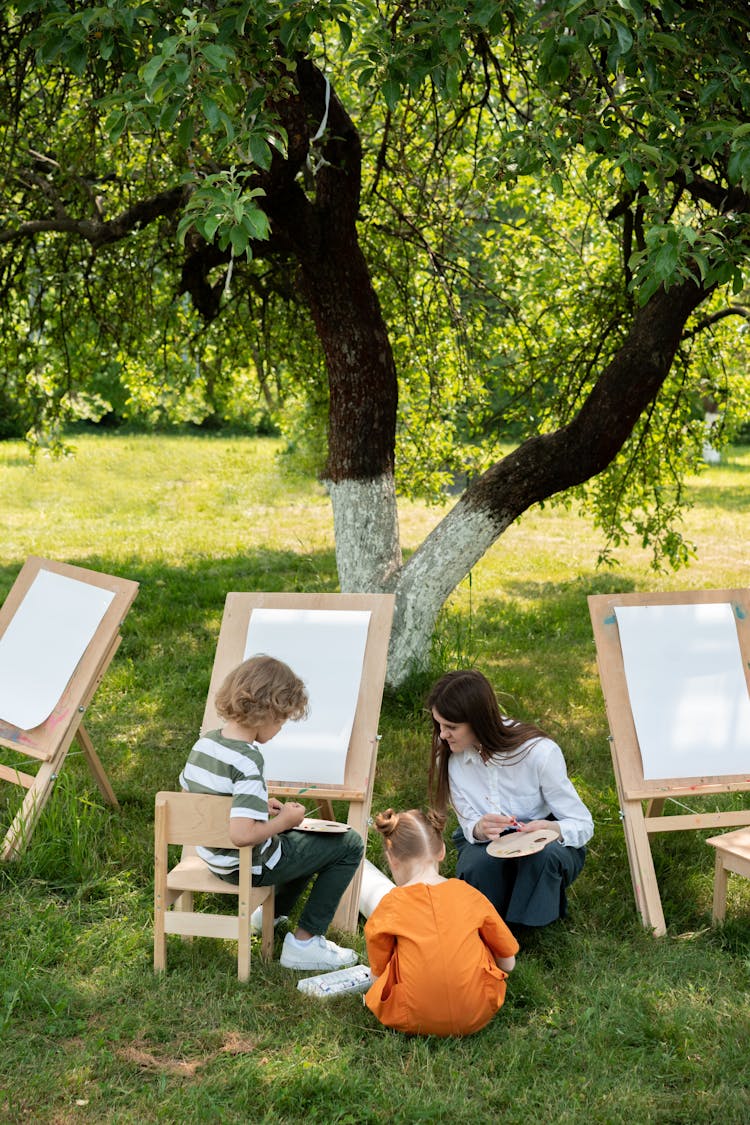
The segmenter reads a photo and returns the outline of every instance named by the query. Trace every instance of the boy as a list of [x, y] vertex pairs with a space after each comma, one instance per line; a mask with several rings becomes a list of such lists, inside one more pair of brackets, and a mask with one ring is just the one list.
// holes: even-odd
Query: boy
[[[324, 936], [340, 900], [360, 864], [364, 851], [362, 839], [353, 829], [338, 836], [288, 831], [298, 826], [307, 813], [305, 807], [297, 801], [281, 802], [267, 794], [261, 746], [272, 738], [287, 720], [305, 717], [308, 701], [304, 684], [286, 664], [265, 654], [249, 658], [227, 675], [215, 698], [216, 710], [225, 721], [220, 729], [208, 732], [195, 743], [179, 779], [183, 790], [232, 796], [229, 837], [238, 846], [253, 846], [252, 885], [276, 887], [277, 920], [288, 915], [312, 877], [316, 877], [294, 933], [286, 933], [280, 960], [283, 967], [300, 970], [332, 970], [356, 964], [357, 952], [336, 945]], [[237, 850], [198, 848], [198, 853], [216, 875], [235, 884], [239, 878], [239, 860]]]

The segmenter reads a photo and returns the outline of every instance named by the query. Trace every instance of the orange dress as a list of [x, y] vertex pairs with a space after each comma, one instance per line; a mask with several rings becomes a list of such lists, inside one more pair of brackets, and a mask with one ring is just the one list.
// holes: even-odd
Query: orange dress
[[383, 1024], [404, 1032], [445, 1036], [470, 1034], [485, 1026], [504, 1002], [507, 975], [495, 965], [494, 956], [507, 957], [517, 954], [519, 945], [488, 899], [469, 884], [454, 878], [434, 885], [421, 883], [395, 888], [385, 895], [364, 925], [371, 971], [377, 978], [365, 996], [365, 1003]]

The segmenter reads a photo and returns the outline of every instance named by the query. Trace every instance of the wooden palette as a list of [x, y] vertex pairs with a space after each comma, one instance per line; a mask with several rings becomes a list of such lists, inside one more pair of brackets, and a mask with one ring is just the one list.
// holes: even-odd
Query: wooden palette
[[487, 853], [497, 858], [516, 858], [533, 854], [542, 850], [553, 840], [558, 839], [558, 833], [552, 829], [541, 829], [536, 831], [509, 833], [490, 843], [487, 848]]
[[350, 830], [350, 825], [339, 822], [312, 818], [306, 818], [293, 830], [298, 830], [310, 832], [322, 833], [341, 834]]

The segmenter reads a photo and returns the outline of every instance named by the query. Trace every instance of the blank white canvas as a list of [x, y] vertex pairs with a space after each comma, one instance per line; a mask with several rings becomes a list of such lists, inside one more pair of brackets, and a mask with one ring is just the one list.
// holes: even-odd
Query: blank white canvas
[[30, 730], [45, 722], [55, 708], [114, 597], [114, 592], [40, 568], [0, 641], [0, 716], [5, 722], [24, 730]]
[[729, 603], [626, 606], [615, 607], [630, 703], [641, 752], [644, 779], [655, 779], [747, 774], [750, 769], [750, 701], [732, 607]]
[[304, 781], [326, 784], [341, 784], [344, 780], [347, 753], [357, 705], [371, 611], [283, 609], [253, 609], [250, 618], [244, 656], [266, 653], [287, 663], [306, 685], [310, 702], [308, 719], [286, 723], [277, 735], [263, 747], [267, 779], [284, 782]]

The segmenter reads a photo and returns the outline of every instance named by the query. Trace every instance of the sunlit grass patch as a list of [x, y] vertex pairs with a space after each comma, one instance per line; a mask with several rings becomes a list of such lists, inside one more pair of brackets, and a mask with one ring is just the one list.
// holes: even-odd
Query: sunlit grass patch
[[[468, 663], [489, 675], [511, 713], [538, 721], [562, 744], [572, 776], [595, 816], [596, 831], [583, 873], [571, 889], [569, 918], [528, 940], [509, 983], [507, 1003], [486, 1030], [466, 1040], [411, 1039], [381, 1028], [356, 996], [318, 1005], [296, 991], [296, 976], [255, 956], [250, 983], [239, 986], [231, 943], [171, 938], [166, 975], [152, 975], [153, 799], [159, 788], [173, 788], [201, 720], [226, 593], [230, 590], [337, 590], [331, 511], [319, 482], [291, 480], [279, 468], [273, 439], [82, 436], [73, 459], [30, 467], [20, 444], [0, 443], [5, 536], [0, 554], [0, 594], [5, 596], [28, 554], [52, 557], [136, 579], [141, 588], [123, 627], [123, 641], [86, 715], [87, 726], [120, 802], [120, 811], [105, 806], [80, 755], [71, 754], [24, 856], [0, 869], [0, 1121], [49, 1125], [79, 1121], [237, 1123], [499, 1121], [538, 1117], [558, 1123], [743, 1125], [750, 1117], [747, 1053], [750, 971], [750, 882], [730, 876], [726, 926], [710, 928], [714, 855], [699, 832], [655, 837], [653, 850], [669, 931], [658, 941], [644, 933], [636, 917], [586, 595], [611, 591], [747, 586], [746, 544], [750, 539], [750, 450], [740, 450], [688, 486], [697, 506], [686, 517], [686, 532], [699, 544], [696, 563], [680, 574], [655, 575], [637, 547], [620, 550], [615, 571], [596, 570], [597, 532], [576, 510], [532, 510], [499, 540], [452, 596], [439, 622], [432, 660], [435, 671]], [[430, 725], [423, 704], [430, 677], [422, 675], [383, 701], [373, 809], [425, 804]], [[400, 505], [405, 546], [411, 550], [440, 517], [441, 511], [410, 502]], [[21, 795], [6, 784], [0, 787], [0, 817], [9, 818]], [[380, 839], [371, 835], [367, 855], [382, 866]], [[741, 808], [742, 794], [717, 799]], [[351, 941], [364, 955], [362, 928]]]

